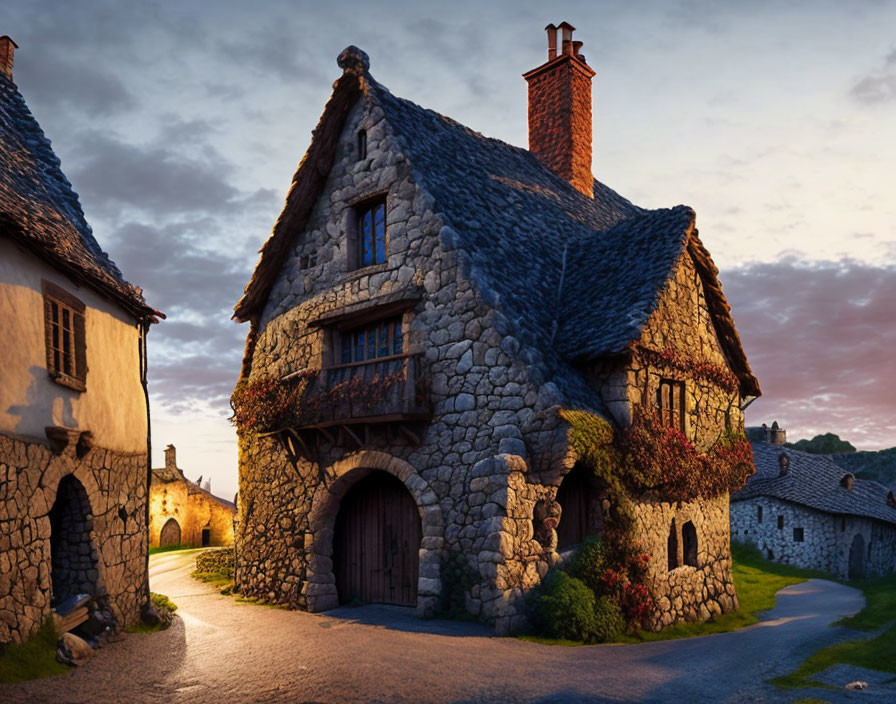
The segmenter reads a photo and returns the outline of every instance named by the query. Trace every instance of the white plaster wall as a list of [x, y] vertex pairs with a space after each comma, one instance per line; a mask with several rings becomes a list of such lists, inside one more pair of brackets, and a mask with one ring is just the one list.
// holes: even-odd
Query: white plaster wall
[[[130, 453], [145, 452], [147, 431], [145, 399], [140, 381], [139, 348], [139, 328], [136, 321], [117, 306], [85, 287], [81, 287], [8, 239], [0, 238], [0, 359], [0, 431], [24, 437], [45, 438], [45, 426], [55, 425], [92, 431], [97, 447]], [[47, 374], [45, 342], [42, 279], [50, 281], [80, 299], [86, 305], [85, 322], [87, 365], [86, 391], [78, 392], [55, 383]]]

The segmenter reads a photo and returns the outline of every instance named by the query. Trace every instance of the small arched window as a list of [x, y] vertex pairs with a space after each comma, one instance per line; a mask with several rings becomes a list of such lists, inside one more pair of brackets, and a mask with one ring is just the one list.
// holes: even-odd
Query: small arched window
[[684, 565], [697, 566], [698, 545], [696, 528], [692, 522], [688, 521], [682, 526], [682, 534]]
[[361, 129], [357, 135], [357, 150], [358, 160], [362, 160], [367, 158], [367, 135], [366, 130]]
[[757, 506], [757, 522], [761, 524], [763, 520], [763, 507], [761, 506]]
[[678, 540], [676, 522], [674, 518], [672, 520], [667, 541], [668, 571], [670, 571], [679, 567], [678, 556]]

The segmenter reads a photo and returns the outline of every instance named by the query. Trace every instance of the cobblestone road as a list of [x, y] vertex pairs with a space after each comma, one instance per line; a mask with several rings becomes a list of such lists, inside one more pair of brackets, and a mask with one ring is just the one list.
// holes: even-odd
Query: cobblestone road
[[0, 688], [0, 702], [52, 702], [61, 704], [148, 703], [171, 702], [196, 704], [381, 702], [424, 703], [525, 702], [529, 703], [570, 702], [793, 702], [812, 695], [829, 702], [896, 702], [896, 690], [877, 684], [871, 691], [852, 693], [839, 690], [782, 693], [762, 683], [765, 679], [787, 672], [820, 646], [849, 637], [850, 632], [827, 625], [838, 617], [861, 609], [862, 594], [839, 584], [816, 580], [781, 591], [776, 609], [760, 624], [738, 632], [702, 638], [628, 646], [556, 647], [491, 636], [480, 625], [418, 620], [405, 609], [373, 606], [332, 611], [323, 616], [238, 603], [189, 578], [192, 556], [182, 552], [152, 556], [150, 573], [152, 590], [169, 595], [179, 606], [179, 617], [168, 631], [149, 635], [132, 635], [101, 650], [89, 664], [65, 676]]

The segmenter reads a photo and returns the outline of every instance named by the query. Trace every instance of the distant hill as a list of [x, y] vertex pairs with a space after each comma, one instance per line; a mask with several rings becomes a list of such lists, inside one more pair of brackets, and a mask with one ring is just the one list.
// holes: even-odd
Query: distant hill
[[879, 451], [861, 451], [844, 454], [836, 454], [832, 457], [841, 467], [853, 473], [858, 477], [876, 481], [896, 491], [896, 447]]
[[829, 454], [852, 453], [856, 453], [856, 448], [847, 441], [840, 439], [838, 435], [831, 433], [816, 436], [810, 440], [802, 439], [794, 443], [786, 443], [786, 446], [801, 451], [813, 454]]

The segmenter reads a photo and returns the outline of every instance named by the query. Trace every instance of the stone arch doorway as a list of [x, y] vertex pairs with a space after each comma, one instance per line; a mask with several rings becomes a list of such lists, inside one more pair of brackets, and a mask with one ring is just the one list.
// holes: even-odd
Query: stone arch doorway
[[849, 555], [848, 576], [849, 579], [859, 579], [865, 577], [865, 542], [862, 534], [856, 534], [853, 539], [850, 549]]
[[333, 561], [336, 586], [340, 604], [357, 601], [416, 606], [419, 565], [418, 555], [421, 541], [421, 525], [420, 514], [414, 499], [401, 481], [385, 471], [375, 471], [353, 485], [342, 499], [335, 523]]
[[160, 536], [159, 543], [160, 547], [168, 547], [180, 545], [182, 532], [179, 524], [175, 518], [169, 518], [163, 526], [160, 532]]
[[87, 493], [80, 481], [73, 475], [67, 475], [59, 481], [55, 501], [48, 515], [50, 523], [51, 579], [52, 591], [51, 604], [55, 606], [78, 594], [98, 595], [99, 572], [97, 551], [90, 538], [93, 527], [93, 517]]
[[305, 542], [311, 544], [311, 553], [308, 558], [306, 584], [304, 588], [307, 609], [313, 613], [337, 607], [339, 600], [335, 582], [333, 556], [335, 525], [345, 495], [360, 481], [377, 470], [381, 470], [400, 480], [412, 497], [421, 518], [422, 539], [418, 553], [419, 567], [417, 583], [417, 613], [421, 616], [431, 616], [439, 606], [441, 590], [441, 561], [444, 542], [444, 522], [436, 493], [410, 464], [383, 452], [364, 450], [352, 454], [325, 469], [329, 481], [318, 486], [314, 496], [306, 530]]
[[577, 463], [563, 479], [557, 491], [556, 500], [562, 510], [557, 528], [557, 549], [562, 550], [582, 542], [588, 537], [599, 535], [601, 528], [599, 494], [593, 474], [582, 463]]

